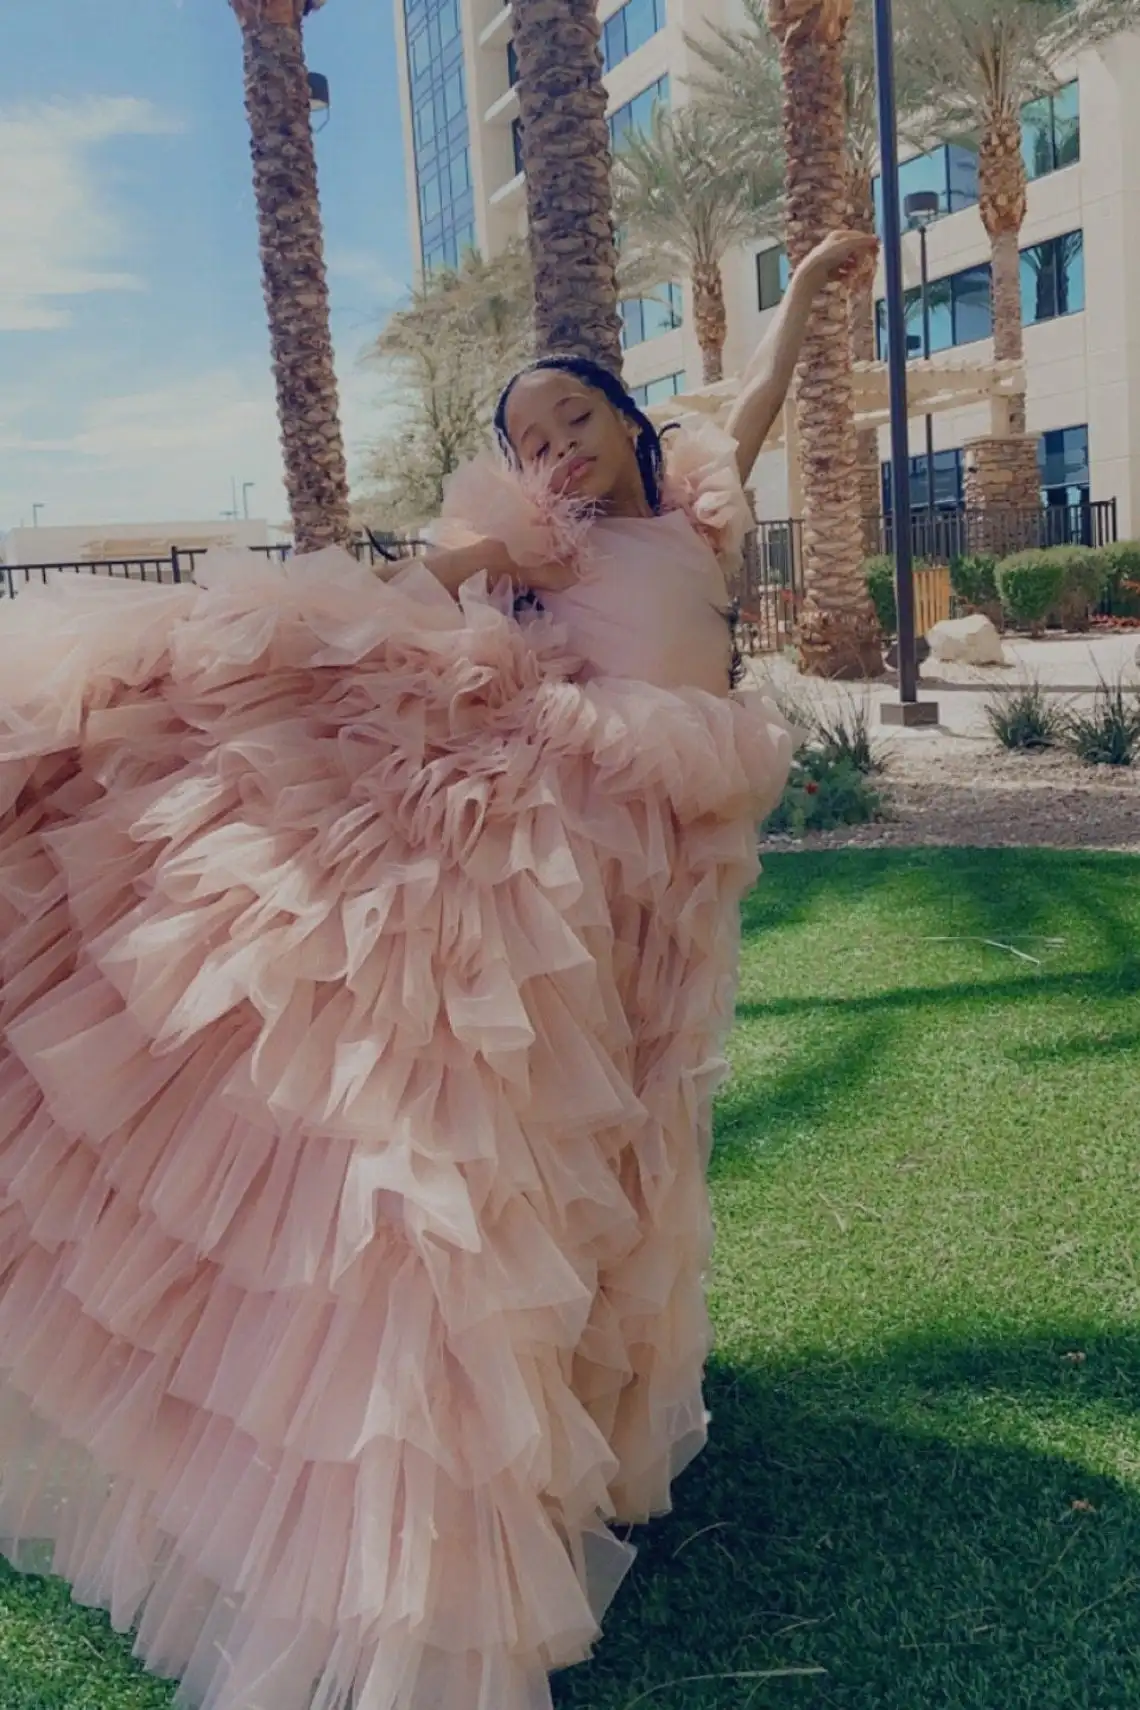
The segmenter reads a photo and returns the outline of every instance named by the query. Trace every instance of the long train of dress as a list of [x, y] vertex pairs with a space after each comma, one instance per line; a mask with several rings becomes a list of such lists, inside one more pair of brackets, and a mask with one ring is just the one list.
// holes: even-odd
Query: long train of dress
[[733, 997], [738, 899], [756, 874], [754, 823], [783, 785], [789, 739], [767, 704], [607, 680], [577, 684], [561, 632], [544, 618], [521, 628], [496, 596], [470, 589], [459, 607], [418, 567], [385, 588], [337, 553], [272, 571], [238, 558], [207, 564], [207, 588], [144, 589], [77, 581], [21, 596], [0, 631], [0, 1546], [19, 1567], [52, 1569], [128, 1631], [149, 1668], [181, 1679], [186, 1703], [217, 1710], [546, 1710], [549, 1671], [585, 1657], [631, 1553], [607, 1525], [667, 1508], [671, 1481], [703, 1443], [709, 1112]]

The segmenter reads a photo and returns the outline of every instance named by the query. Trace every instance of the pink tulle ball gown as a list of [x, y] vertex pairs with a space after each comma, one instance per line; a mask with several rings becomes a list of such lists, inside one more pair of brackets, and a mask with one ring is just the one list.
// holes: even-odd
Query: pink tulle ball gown
[[507, 593], [472, 582], [458, 604], [416, 563], [385, 585], [338, 551], [273, 568], [244, 553], [206, 560], [198, 587], [160, 588], [73, 578], [19, 596], [0, 621], [0, 1547], [19, 1568], [55, 1572], [135, 1639], [137, 1654], [199, 1710], [549, 1710], [549, 1673], [586, 1657], [632, 1553], [610, 1528], [667, 1510], [672, 1480], [703, 1444], [710, 1107], [734, 994], [738, 901], [757, 873], [755, 824], [782, 790], [792, 742], [776, 710], [756, 694], [727, 694], [724, 563], [749, 522], [727, 441], [699, 424], [673, 437], [665, 514], [645, 521], [580, 519], [491, 460], [456, 478], [443, 529], [496, 532], [523, 562], [572, 549], [582, 579], [520, 619]]

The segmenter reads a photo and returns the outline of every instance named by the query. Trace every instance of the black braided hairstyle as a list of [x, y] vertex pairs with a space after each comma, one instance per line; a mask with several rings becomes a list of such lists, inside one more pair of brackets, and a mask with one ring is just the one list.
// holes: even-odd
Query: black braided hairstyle
[[[525, 374], [551, 371], [566, 374], [604, 397], [617, 413], [636, 426], [635, 454], [647, 503], [653, 516], [661, 513], [664, 487], [664, 460], [663, 439], [669, 428], [660, 433], [616, 374], [604, 365], [588, 357], [555, 354], [536, 359], [513, 376], [501, 393], [493, 417], [494, 431], [504, 454], [517, 464], [518, 455], [511, 441], [507, 425], [507, 411], [514, 386]], [[723, 612], [732, 634], [733, 649], [730, 670], [730, 685], [736, 688], [744, 676], [744, 665], [738, 642], [738, 609], [735, 605]], [[525, 592], [516, 603], [516, 610], [541, 609], [541, 602], [533, 592]]]

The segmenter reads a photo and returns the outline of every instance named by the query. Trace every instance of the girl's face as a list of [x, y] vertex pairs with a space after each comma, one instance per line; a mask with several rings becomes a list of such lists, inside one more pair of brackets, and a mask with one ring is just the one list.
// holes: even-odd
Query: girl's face
[[614, 408], [604, 396], [574, 376], [554, 369], [525, 372], [512, 387], [506, 410], [506, 428], [511, 445], [524, 466], [549, 470], [556, 492], [594, 503], [612, 513], [637, 515], [649, 512], [636, 456], [637, 426]]

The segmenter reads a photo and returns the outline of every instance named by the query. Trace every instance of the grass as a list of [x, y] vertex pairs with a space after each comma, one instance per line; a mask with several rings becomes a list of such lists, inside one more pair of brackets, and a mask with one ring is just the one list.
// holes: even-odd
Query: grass
[[[711, 1447], [678, 1485], [676, 1515], [640, 1535], [641, 1558], [618, 1598], [594, 1662], [555, 1681], [559, 1710], [1124, 1710], [1140, 1703], [1140, 1167], [1140, 862], [1123, 857], [1027, 852], [852, 852], [774, 857], [746, 912], [739, 1026], [731, 1046], [736, 1075], [721, 1099], [713, 1182], [720, 1234], [712, 1293], [719, 1345], [709, 1384]], [[99, 1621], [68, 1609], [54, 1586], [0, 1581], [0, 1710], [159, 1710], [164, 1692], [136, 1675]]]

